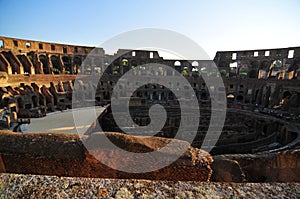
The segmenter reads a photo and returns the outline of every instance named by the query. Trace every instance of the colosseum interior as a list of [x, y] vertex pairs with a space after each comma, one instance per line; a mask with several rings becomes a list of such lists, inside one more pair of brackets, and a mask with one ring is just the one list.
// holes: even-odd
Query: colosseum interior
[[[213, 60], [172, 60], [161, 57], [157, 51], [119, 49], [114, 55], [107, 55], [102, 47], [79, 46], [5, 37], [0, 37], [0, 94], [1, 98], [0, 143], [0, 172], [7, 173], [39, 174], [65, 176], [98, 177], [127, 179], [184, 180], [230, 182], [300, 182], [300, 141], [300, 47], [236, 51], [218, 51]], [[185, 155], [174, 164], [158, 172], [147, 173], [142, 175], [119, 172], [98, 163], [84, 148], [80, 142], [80, 135], [87, 139], [92, 136], [101, 137], [99, 129], [105, 131], [115, 143], [121, 143], [121, 148], [134, 151], [137, 144], [152, 151], [156, 146], [135, 140], [128, 135], [111, 133], [115, 132], [124, 133], [115, 122], [110, 107], [113, 90], [122, 75], [130, 71], [136, 76], [135, 81], [127, 84], [122, 84], [124, 92], [132, 87], [132, 84], [142, 84], [142, 78], [150, 73], [160, 76], [177, 76], [174, 72], [157, 68], [151, 71], [134, 70], [149, 63], [162, 64], [171, 67], [184, 76], [193, 88], [201, 113], [197, 134], [190, 149], [192, 155]], [[170, 139], [175, 136], [180, 120], [180, 111], [177, 98], [168, 88], [157, 84], [148, 84], [140, 87], [131, 97], [130, 110], [136, 124], [143, 126], [150, 124], [149, 107], [158, 103], [166, 107], [169, 117], [162, 130], [154, 136], [153, 143], [161, 143], [164, 138]], [[21, 126], [37, 118], [46, 118], [49, 113], [76, 109], [77, 104], [84, 104], [88, 106], [104, 106], [105, 110], [89, 128], [84, 135], [52, 133], [37, 133], [22, 132]], [[218, 99], [211, 98], [211, 92], [226, 92], [227, 112], [224, 126], [216, 146], [202, 145], [210, 122], [212, 101], [218, 103]], [[199, 148], [209, 149], [210, 154], [204, 152], [207, 158], [197, 165], [185, 165]], [[222, 78], [225, 87], [207, 87], [203, 76], [213, 78]], [[191, 176], [171, 175], [175, 168], [191, 171]], [[184, 89], [184, 85], [179, 85], [174, 81], [169, 83], [170, 88], [177, 87]], [[102, 77], [95, 85], [91, 79]], [[211, 65], [216, 65], [219, 71], [211, 70]], [[121, 98], [125, 94], [121, 92], [116, 95]], [[139, 135], [147, 135], [147, 132], [139, 132]], [[69, 156], [63, 152], [68, 151]], [[183, 135], [182, 142], [186, 139]], [[39, 140], [44, 145], [38, 144]], [[55, 167], [55, 171], [50, 168]]]

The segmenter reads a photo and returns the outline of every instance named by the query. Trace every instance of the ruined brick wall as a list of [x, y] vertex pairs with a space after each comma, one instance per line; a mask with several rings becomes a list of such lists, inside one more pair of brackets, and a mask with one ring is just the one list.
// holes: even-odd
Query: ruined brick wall
[[[156, 63], [165, 64], [176, 69], [180, 73], [184, 70], [188, 70], [188, 76], [196, 76], [193, 72], [194, 66], [208, 71], [212, 68], [209, 62], [201, 60], [169, 60], [161, 58], [157, 51], [133, 50], [120, 49], [113, 55], [105, 55], [103, 48], [96, 48], [85, 46], [79, 46], [36, 41], [19, 39], [14, 38], [0, 37], [0, 52], [10, 52], [12, 55], [0, 56], [0, 70], [5, 71], [9, 74], [22, 74], [26, 72], [30, 74], [78, 74], [101, 74], [107, 66], [111, 66], [105, 72], [111, 74], [119, 74], [121, 75], [136, 66], [148, 63]], [[289, 48], [237, 51], [217, 51], [214, 61], [219, 68], [222, 76], [227, 77], [252, 78], [259, 78], [294, 79], [298, 78], [300, 62], [300, 47], [293, 47]], [[21, 55], [27, 56], [28, 60], [21, 59]], [[215, 73], [215, 71], [210, 71], [210, 73]]]
[[[297, 73], [299, 73], [300, 65], [300, 47], [289, 47], [291, 48], [269, 49], [254, 50], [236, 51], [218, 51], [215, 56], [214, 61], [219, 68], [226, 71], [228, 76], [235, 77], [243, 76], [243, 72], [246, 78], [267, 78], [274, 77], [277, 79], [290, 79], [297, 78]], [[278, 61], [276, 62], [274, 66], [274, 61]]]
[[[2, 41], [2, 45], [0, 49], [1, 50], [10, 50], [14, 52], [22, 52], [26, 53], [32, 51], [43, 53], [64, 54], [87, 54], [91, 52], [94, 48], [95, 47], [85, 46], [79, 46], [66, 44], [62, 44], [46, 42], [29, 40], [13, 38], [6, 37], [0, 36], [0, 40]], [[104, 53], [103, 48], [100, 53], [100, 50], [99, 53], [105, 54]]]
[[4, 71], [10, 74], [25, 74], [23, 73], [32, 74], [77, 74], [79, 67], [89, 53], [93, 60], [89, 63], [89, 67], [97, 65], [96, 64], [93, 57], [103, 58], [105, 53], [102, 48], [98, 48], [87, 46], [80, 46], [37, 41], [12, 38], [4, 37], [0, 36], [0, 71]]

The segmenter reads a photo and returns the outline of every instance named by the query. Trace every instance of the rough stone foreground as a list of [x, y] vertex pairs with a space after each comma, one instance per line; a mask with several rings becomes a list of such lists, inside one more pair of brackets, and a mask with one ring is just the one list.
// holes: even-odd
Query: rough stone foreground
[[[212, 174], [211, 165], [213, 160], [209, 153], [202, 150], [191, 147], [177, 160], [170, 165], [159, 170], [146, 173], [129, 173], [115, 170], [101, 163], [91, 155], [83, 145], [82, 140], [88, 142], [91, 140], [102, 140], [103, 136], [107, 136], [116, 145], [128, 151], [141, 152], [155, 151], [169, 143], [172, 139], [156, 137], [136, 137], [118, 133], [97, 133], [91, 137], [85, 136], [80, 137], [72, 134], [45, 133], [23, 134], [6, 131], [0, 131], [0, 172], [10, 173], [48, 175], [78, 177], [90, 177], [107, 178], [130, 179], [167, 180], [178, 180], [209, 181]], [[115, 158], [120, 158], [122, 154], [117, 150], [109, 148], [109, 146], [98, 146], [89, 150], [113, 162]], [[189, 146], [187, 142], [178, 140], [179, 147], [185, 146]], [[130, 165], [132, 159], [128, 158], [121, 165]], [[169, 151], [164, 154], [167, 157], [174, 155], [175, 151]], [[152, 161], [150, 162], [142, 162], [142, 164], [152, 165], [156, 163]]]
[[300, 192], [300, 183], [214, 183], [187, 181], [157, 181], [125, 179], [112, 179], [63, 177], [35, 175], [13, 174], [0, 174], [0, 198], [127, 198], [125, 199], [137, 198], [223, 198], [299, 198]]

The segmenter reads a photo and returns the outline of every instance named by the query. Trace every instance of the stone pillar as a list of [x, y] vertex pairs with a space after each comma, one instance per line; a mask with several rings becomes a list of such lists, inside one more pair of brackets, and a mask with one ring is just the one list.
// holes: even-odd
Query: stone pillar
[[35, 70], [33, 66], [31, 66], [30, 69], [30, 74], [35, 74]]
[[12, 73], [12, 68], [9, 64], [7, 67], [7, 72], [10, 76]]
[[64, 63], [61, 56], [59, 54], [58, 59], [59, 57], [59, 64], [61, 68], [60, 72], [63, 74], [65, 74], [65, 68]]
[[24, 74], [24, 68], [22, 64], [20, 64], [19, 68], [20, 70], [20, 74]]

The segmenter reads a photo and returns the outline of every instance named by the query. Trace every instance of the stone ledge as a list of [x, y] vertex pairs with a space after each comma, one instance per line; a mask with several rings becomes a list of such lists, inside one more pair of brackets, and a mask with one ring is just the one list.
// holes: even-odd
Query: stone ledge
[[[169, 143], [172, 139], [156, 137], [136, 137], [119, 133], [109, 132], [95, 134], [89, 137], [69, 134], [41, 133], [28, 133], [22, 134], [5, 131], [0, 131], [0, 164], [0, 170], [9, 173], [47, 175], [78, 177], [112, 178], [127, 179], [135, 179], [188, 181], [192, 180], [199, 181], [209, 181], [212, 174], [212, 170], [210, 166], [213, 160], [210, 154], [202, 150], [196, 148], [190, 147], [188, 143], [177, 139], [178, 147], [188, 146], [187, 150], [173, 163], [163, 168], [145, 173], [125, 172], [116, 170], [109, 167], [98, 160], [97, 155], [118, 166], [128, 167], [133, 164], [137, 164], [134, 155], [124, 159], [121, 163], [115, 160], [122, 157], [123, 153], [109, 146], [95, 144], [92, 148], [86, 149], [82, 142], [87, 142], [98, 143], [97, 140], [102, 140], [103, 136], [107, 136], [115, 145], [120, 147], [127, 151], [142, 152], [155, 151]], [[164, 152], [163, 157], [170, 157], [177, 153], [175, 151], [169, 150]], [[141, 166], [146, 164], [151, 165], [156, 163], [151, 159], [146, 162], [139, 162]]]
[[187, 181], [188, 182], [178, 181], [152, 181], [148, 180], [122, 179], [104, 179], [96, 178], [62, 177], [37, 175], [11, 174], [0, 174], [0, 198], [129, 198], [216, 198], [297, 198], [300, 194], [300, 183], [214, 183]]

